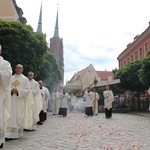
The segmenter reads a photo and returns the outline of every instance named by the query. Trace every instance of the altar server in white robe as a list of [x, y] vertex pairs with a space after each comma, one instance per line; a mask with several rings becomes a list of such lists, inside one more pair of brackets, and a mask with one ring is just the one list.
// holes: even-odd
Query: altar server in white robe
[[86, 90], [83, 97], [85, 101], [85, 114], [88, 116], [93, 116], [93, 112], [92, 108], [93, 104], [93, 92], [92, 92], [90, 87], [88, 87], [87, 92]]
[[59, 115], [61, 115], [65, 117], [67, 116], [67, 111], [68, 101], [70, 100], [70, 96], [69, 95], [66, 91], [66, 88], [63, 88], [63, 93], [61, 93], [60, 98], [60, 102]]
[[39, 120], [39, 113], [41, 112], [43, 104], [41, 93], [38, 82], [34, 80], [34, 73], [31, 71], [29, 71], [28, 74], [28, 78], [30, 83], [32, 95], [33, 97], [33, 103], [32, 107], [33, 115], [33, 126], [32, 130], [35, 130], [37, 127], [37, 123]]
[[60, 92], [57, 91], [57, 87], [55, 91], [55, 92], [52, 93], [52, 107], [53, 115], [58, 115], [60, 104]]
[[104, 101], [105, 115], [106, 118], [111, 118], [112, 116], [112, 104], [114, 100], [114, 96], [112, 90], [110, 90], [110, 88], [107, 84], [106, 89], [103, 93], [104, 97]]
[[49, 90], [46, 86], [46, 84], [47, 83], [43, 82], [43, 86], [46, 94], [46, 106], [47, 112], [49, 108], [48, 109], [48, 104], [51, 98]]
[[15, 74], [12, 76], [11, 81], [11, 92], [12, 96], [11, 97], [11, 117], [8, 122], [8, 125], [5, 136], [7, 140], [16, 139], [23, 136], [23, 129], [28, 129], [32, 128], [33, 123], [32, 114], [33, 116], [32, 109], [32, 99], [33, 101], [31, 94], [29, 79], [22, 74], [23, 70], [23, 66], [21, 64], [17, 64], [15, 68]]
[[98, 102], [100, 97], [98, 93], [97, 94], [95, 87], [93, 90], [93, 111], [94, 115], [98, 115]]
[[40, 122], [45, 122], [43, 121], [47, 120], [47, 103], [48, 105], [47, 101], [48, 103], [49, 93], [47, 92], [47, 88], [44, 87], [43, 81], [39, 80], [41, 81], [38, 81], [41, 93], [42, 97], [43, 104], [42, 111], [40, 113]]
[[[10, 63], [8, 61], [4, 60], [2, 56], [1, 55], [0, 57], [0, 148], [3, 148], [3, 144], [5, 141], [4, 131], [6, 126], [7, 126], [7, 122], [9, 118], [10, 120], [11, 114], [10, 115], [11, 108], [10, 110], [11, 106], [11, 97], [10, 99], [11, 95], [11, 84], [10, 84], [12, 73], [12, 69]], [[0, 56], [1, 54], [2, 52], [1, 45], [0, 46]]]

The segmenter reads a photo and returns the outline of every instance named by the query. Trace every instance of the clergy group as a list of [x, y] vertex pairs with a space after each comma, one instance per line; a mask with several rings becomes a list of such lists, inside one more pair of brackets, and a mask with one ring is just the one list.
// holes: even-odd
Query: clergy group
[[[27, 76], [23, 75], [23, 67], [21, 64], [17, 64], [14, 70], [16, 74], [12, 75], [12, 69], [11, 65], [8, 61], [4, 60], [2, 56], [0, 55], [0, 143], [0, 148], [3, 148], [3, 143], [4, 145], [5, 141], [17, 139], [21, 137], [23, 137], [23, 131], [27, 130], [31, 131], [36, 130], [37, 126], [38, 125], [42, 125], [45, 120], [47, 120], [48, 101], [50, 97], [50, 94], [48, 89], [44, 86], [44, 82], [40, 80], [41, 81], [35, 81], [34, 78], [34, 73], [31, 71], [28, 72]], [[2, 53], [1, 46], [0, 49], [0, 54], [1, 54]]]

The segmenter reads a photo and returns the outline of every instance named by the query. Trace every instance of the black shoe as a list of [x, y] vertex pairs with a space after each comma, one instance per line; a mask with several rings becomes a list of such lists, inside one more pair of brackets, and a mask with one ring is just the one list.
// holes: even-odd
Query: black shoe
[[3, 148], [3, 142], [0, 146], [0, 149]]
[[31, 131], [28, 129], [23, 129], [23, 131]]
[[5, 142], [6, 141], [14, 140], [12, 138], [5, 138]]
[[43, 123], [39, 121], [38, 123], [37, 121], [37, 125], [42, 125]]
[[5, 138], [5, 141], [17, 140], [19, 138]]
[[22, 130], [25, 131], [30, 132], [33, 131], [37, 131], [34, 129], [30, 129], [32, 130], [26, 129]]

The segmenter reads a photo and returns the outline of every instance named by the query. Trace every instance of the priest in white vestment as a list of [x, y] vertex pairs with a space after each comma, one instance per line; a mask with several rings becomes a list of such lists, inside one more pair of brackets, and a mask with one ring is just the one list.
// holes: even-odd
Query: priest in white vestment
[[47, 106], [49, 97], [50, 96], [48, 92], [46, 87], [44, 87], [43, 81], [39, 80], [41, 81], [38, 81], [41, 93], [42, 97], [43, 104], [42, 111], [40, 113], [40, 122], [45, 122], [43, 121], [47, 120], [47, 108], [48, 104]]
[[93, 111], [94, 115], [98, 115], [98, 102], [100, 97], [98, 93], [97, 94], [95, 87], [93, 90]]
[[57, 91], [57, 87], [55, 92], [53, 92], [52, 97], [52, 107], [53, 115], [58, 115], [60, 104], [60, 93]]
[[51, 98], [49, 90], [46, 86], [46, 83], [44, 81], [43, 84], [44, 91], [46, 95], [45, 99], [46, 97], [46, 108], [48, 112], [48, 102], [50, 99]]
[[67, 115], [67, 110], [68, 102], [70, 99], [70, 97], [68, 93], [67, 93], [65, 88], [63, 88], [63, 93], [60, 94], [60, 102], [59, 115], [63, 115], [61, 116], [66, 117]]
[[28, 129], [32, 128], [33, 124], [32, 115], [32, 99], [30, 88], [30, 84], [28, 78], [26, 77], [22, 74], [23, 70], [23, 66], [21, 64], [17, 64], [15, 68], [15, 74], [12, 76], [11, 81], [11, 117], [8, 122], [8, 125], [5, 136], [7, 140], [16, 139], [23, 136], [23, 129]]
[[45, 89], [45, 90], [47, 97], [46, 105], [47, 107], [47, 111], [50, 111], [52, 109], [51, 106], [52, 108], [51, 103], [51, 96], [49, 90], [46, 86], [46, 84], [47, 83], [43, 82], [43, 86]]
[[[12, 69], [10, 63], [8, 61], [4, 60], [2, 56], [0, 56], [0, 148], [3, 148], [3, 143], [5, 142], [5, 138], [4, 133], [5, 127], [7, 127], [7, 122], [9, 118], [10, 120], [11, 114], [10, 115], [11, 108], [11, 100], [10, 98], [11, 94], [10, 90], [11, 92], [10, 84], [11, 86], [10, 82], [11, 83]], [[0, 55], [2, 51], [1, 49], [1, 45], [0, 47]]]
[[93, 102], [93, 92], [92, 92], [90, 87], [88, 87], [87, 92], [86, 90], [83, 97], [85, 101], [85, 114], [88, 116], [93, 116], [93, 108], [92, 110]]
[[112, 104], [114, 100], [114, 96], [112, 90], [111, 91], [109, 86], [106, 86], [106, 89], [103, 93], [104, 97], [104, 101], [105, 115], [106, 118], [111, 118], [112, 116]]
[[34, 73], [31, 71], [29, 71], [28, 74], [28, 78], [30, 83], [31, 91], [33, 98], [33, 103], [32, 107], [33, 115], [33, 126], [32, 130], [35, 130], [37, 127], [37, 123], [39, 120], [39, 115], [42, 109], [43, 103], [41, 93], [38, 82], [34, 80]]

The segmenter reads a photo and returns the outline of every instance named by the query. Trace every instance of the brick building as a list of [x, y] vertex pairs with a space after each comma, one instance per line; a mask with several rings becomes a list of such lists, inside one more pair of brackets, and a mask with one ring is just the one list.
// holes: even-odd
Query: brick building
[[127, 46], [127, 47], [117, 58], [119, 62], [119, 68], [123, 67], [124, 66], [129, 62], [133, 62], [137, 60], [140, 60], [146, 57], [147, 50], [148, 51], [150, 51], [150, 23], [149, 21], [149, 25], [148, 27], [144, 32], [139, 35], [135, 36], [134, 40], [132, 41], [134, 42], [129, 43]]

